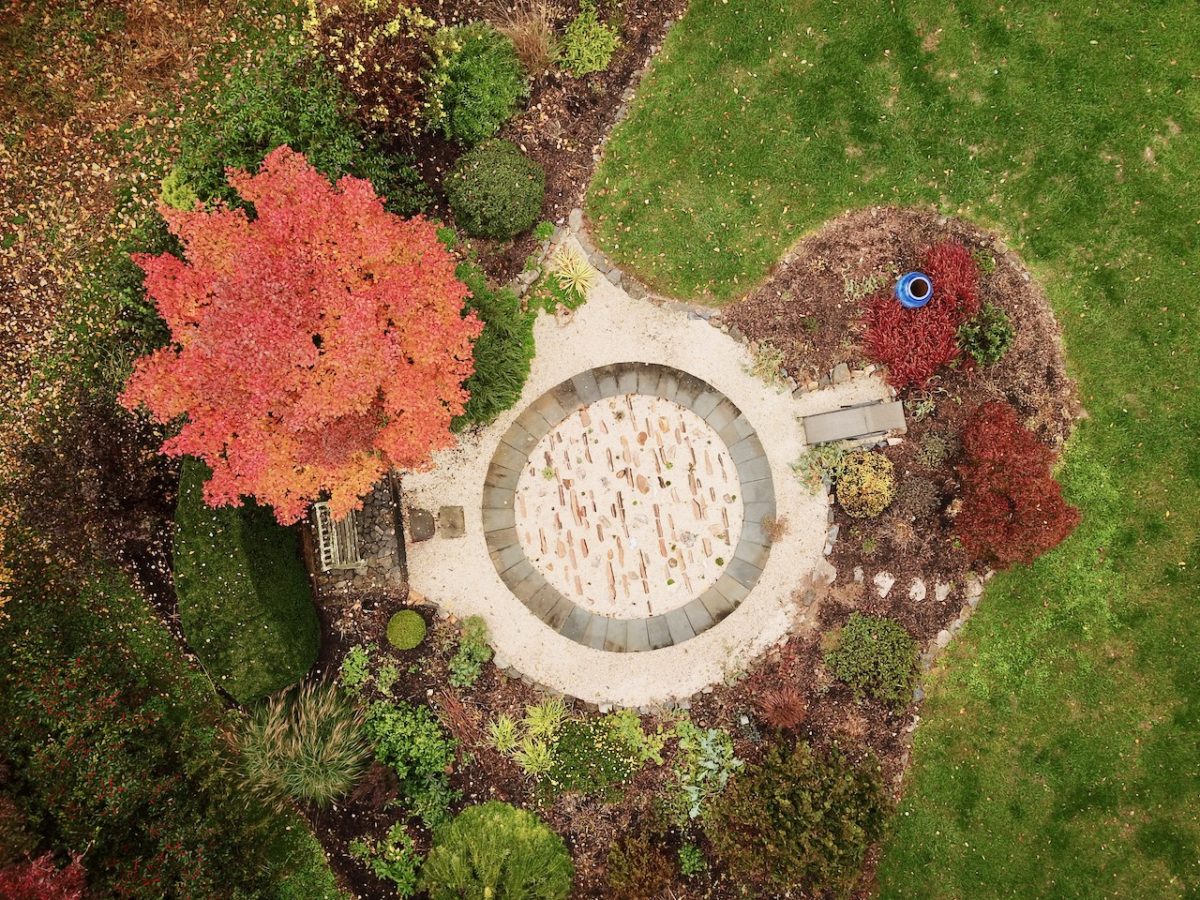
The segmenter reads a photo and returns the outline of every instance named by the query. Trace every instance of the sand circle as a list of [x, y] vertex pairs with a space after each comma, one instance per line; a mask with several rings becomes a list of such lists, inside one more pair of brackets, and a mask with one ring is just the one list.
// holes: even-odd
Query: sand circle
[[673, 401], [636, 392], [603, 398], [569, 414], [537, 442], [519, 476], [512, 504], [518, 540], [527, 560], [565, 599], [596, 615], [624, 619], [657, 616], [686, 605], [716, 582], [733, 556], [744, 517], [738, 470], [722, 437], [695, 412]]

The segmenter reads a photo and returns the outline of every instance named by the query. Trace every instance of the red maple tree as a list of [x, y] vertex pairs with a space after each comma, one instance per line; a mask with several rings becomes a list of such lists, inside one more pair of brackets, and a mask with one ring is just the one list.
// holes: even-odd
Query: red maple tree
[[131, 410], [143, 405], [162, 424], [187, 416], [179, 434], [163, 443], [163, 453], [201, 457], [214, 472], [205, 487], [205, 501], [213, 506], [237, 504], [245, 495], [272, 506], [280, 523], [296, 522], [319, 495], [329, 492], [331, 512], [340, 517], [361, 504], [359, 499], [389, 467], [418, 468], [428, 463], [432, 450], [451, 445], [450, 419], [461, 413], [468, 395], [461, 385], [473, 372], [472, 346], [483, 325], [472, 315], [461, 315], [467, 288], [455, 278], [455, 260], [437, 239], [435, 225], [419, 217], [406, 220], [387, 212], [368, 181], [346, 176], [333, 185], [290, 148], [280, 146], [268, 156], [257, 174], [229, 170], [229, 182], [255, 211], [221, 207], [187, 212], [159, 209], [185, 248], [186, 261], [170, 254], [133, 257], [146, 274], [146, 289], [171, 332], [172, 344], [138, 361], [120, 401]]
[[1028, 563], [1065, 539], [1079, 522], [1079, 511], [1064, 501], [1060, 487], [1050, 473], [1054, 454], [1030, 431], [1022, 426], [1013, 407], [1005, 402], [990, 402], [980, 407], [969, 420], [961, 438], [966, 461], [957, 468], [962, 480], [961, 510], [955, 520], [955, 528], [964, 546], [973, 556], [1006, 567], [1016, 562]]
[[86, 875], [79, 856], [73, 856], [68, 865], [62, 869], [56, 868], [52, 853], [46, 853], [38, 858], [0, 870], [0, 896], [9, 900], [79, 900], [83, 897], [86, 886]]
[[923, 269], [934, 285], [933, 296], [923, 308], [907, 309], [900, 304], [890, 288], [876, 293], [870, 300], [864, 319], [867, 328], [864, 340], [869, 355], [887, 368], [888, 381], [895, 386], [924, 385], [937, 370], [953, 361], [958, 355], [957, 332], [960, 324], [979, 310], [979, 268], [969, 251], [958, 241], [943, 241], [926, 251], [923, 261]]

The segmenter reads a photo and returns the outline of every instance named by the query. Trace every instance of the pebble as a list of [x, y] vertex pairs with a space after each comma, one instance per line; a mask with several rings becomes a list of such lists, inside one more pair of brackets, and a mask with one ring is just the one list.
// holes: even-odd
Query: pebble
[[911, 584], [908, 595], [910, 599], [915, 602], [920, 602], [925, 599], [927, 591], [926, 585], [923, 579], [918, 578]]
[[873, 582], [881, 598], [886, 598], [893, 586], [896, 579], [892, 574], [885, 571], [881, 571], [874, 576]]
[[590, 262], [599, 272], [603, 274], [608, 272], [612, 267], [610, 262], [604, 254], [598, 252], [592, 255]]
[[844, 363], [839, 363], [832, 371], [830, 376], [833, 384], [841, 384], [850, 379], [850, 370], [848, 364]]
[[570, 212], [568, 218], [568, 225], [572, 233], [577, 233], [581, 230], [583, 222], [583, 213], [581, 208], [573, 208]]
[[938, 633], [935, 639], [936, 646], [940, 648], [945, 648], [950, 642], [952, 638], [952, 634], [949, 630], [943, 629], [938, 632]]
[[621, 282], [623, 274], [618, 268], [612, 268], [607, 272], [605, 277], [613, 284], [619, 286]]
[[940, 603], [945, 601], [950, 594], [952, 587], [950, 584], [939, 581], [935, 587], [935, 600]]
[[853, 571], [853, 579], [855, 583], [862, 583], [864, 580], [864, 574], [863, 570], [861, 566], [856, 566]]
[[923, 701], [925, 697], [925, 691], [921, 686], [917, 686], [913, 692], [913, 700], [918, 703]]

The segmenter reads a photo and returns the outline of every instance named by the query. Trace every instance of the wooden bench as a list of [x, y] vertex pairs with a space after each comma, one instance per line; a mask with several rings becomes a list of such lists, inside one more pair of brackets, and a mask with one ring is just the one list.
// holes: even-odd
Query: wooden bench
[[907, 429], [902, 401], [873, 401], [803, 417], [801, 422], [806, 442], [809, 446], [843, 440], [858, 440], [882, 436], [890, 432], [905, 433]]

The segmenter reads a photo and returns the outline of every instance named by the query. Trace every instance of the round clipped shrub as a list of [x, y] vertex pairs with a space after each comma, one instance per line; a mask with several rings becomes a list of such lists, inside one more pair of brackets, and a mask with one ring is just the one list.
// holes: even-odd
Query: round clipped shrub
[[529, 229], [539, 216], [545, 192], [545, 173], [541, 166], [527, 157], [512, 142], [489, 139], [459, 159], [445, 180], [449, 204], [458, 225], [472, 236], [505, 240]]
[[879, 515], [893, 500], [895, 493], [894, 467], [891, 461], [880, 454], [867, 451], [858, 451], [847, 456], [836, 484], [836, 495], [838, 501], [848, 515], [857, 518], [872, 518]]
[[439, 831], [421, 872], [421, 886], [433, 900], [458, 900], [463, 897], [494, 898], [498, 900], [563, 900], [569, 896], [574, 868], [563, 841], [533, 814], [497, 800], [465, 808], [451, 823]]
[[901, 624], [892, 619], [853, 613], [824, 655], [824, 663], [834, 675], [851, 687], [857, 698], [869, 697], [898, 706], [906, 704], [911, 696], [919, 650], [917, 644]]
[[389, 621], [387, 628], [387, 637], [392, 646], [400, 650], [409, 650], [418, 646], [423, 640], [426, 634], [426, 623], [419, 613], [413, 610], [401, 610], [393, 615]]
[[995, 365], [1004, 357], [1015, 339], [1015, 332], [1010, 318], [1006, 311], [990, 303], [986, 303], [975, 315], [960, 325], [957, 335], [960, 349], [967, 353], [981, 366], [987, 367]]
[[528, 91], [528, 84], [521, 61], [511, 40], [486, 23], [477, 23], [446, 30], [447, 43], [456, 48], [447, 56], [436, 81], [441, 85], [436, 97], [434, 117], [446, 138], [472, 145], [495, 135], [502, 125], [517, 112]]
[[370, 749], [362, 730], [363, 720], [356, 706], [333, 684], [310, 683], [297, 690], [276, 696], [262, 705], [247, 721], [238, 740], [243, 773], [251, 790], [270, 803], [284, 807], [292, 800], [314, 803], [323, 807], [349, 790], [365, 770], [370, 758]]

